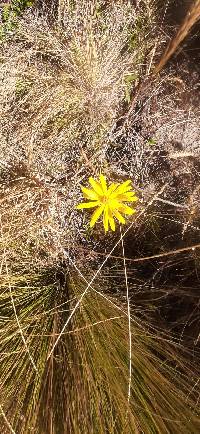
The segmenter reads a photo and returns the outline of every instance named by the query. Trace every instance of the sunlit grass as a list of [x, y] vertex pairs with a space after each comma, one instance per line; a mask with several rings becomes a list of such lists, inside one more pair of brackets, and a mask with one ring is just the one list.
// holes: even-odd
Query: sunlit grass
[[[1, 129], [0, 134], [0, 329], [0, 412], [4, 432], [47, 434], [103, 434], [107, 433], [188, 434], [199, 432], [199, 353], [189, 345], [195, 338], [184, 334], [188, 323], [196, 320], [192, 313], [187, 315], [183, 312], [173, 321], [168, 313], [170, 294], [177, 305], [193, 288], [187, 289], [188, 279], [198, 282], [199, 262], [198, 244], [195, 248], [193, 241], [199, 232], [198, 203], [199, 192], [196, 159], [182, 164], [174, 163], [171, 140], [162, 131], [162, 121], [171, 133], [171, 113], [180, 113], [170, 95], [168, 108], [161, 80], [157, 79], [156, 92], [160, 89], [159, 99], [149, 86], [144, 105], [138, 100], [134, 111], [122, 120], [121, 114], [128, 111], [136, 89], [150, 75], [165, 37], [156, 12], [156, 2], [138, 2], [137, 8], [128, 2], [80, 1], [59, 2], [57, 17], [50, 23], [44, 11], [38, 15], [29, 11], [19, 20], [15, 31], [8, 33], [1, 47], [0, 92]], [[101, 173], [105, 173], [109, 184], [125, 186], [131, 181], [139, 196], [137, 212], [123, 231], [119, 224], [114, 232], [105, 233], [99, 223], [90, 231], [88, 219], [75, 208], [81, 201], [80, 185], [85, 185], [89, 177], [94, 186]], [[188, 187], [178, 182], [184, 173]], [[83, 188], [90, 200], [95, 193]], [[130, 191], [123, 191], [129, 199], [134, 197]], [[104, 229], [108, 229], [108, 215], [104, 220]], [[115, 228], [112, 214], [109, 221], [111, 228]], [[123, 217], [117, 213], [119, 222], [124, 223]], [[184, 124], [189, 118], [184, 110]], [[101, 175], [103, 189], [106, 184]]]
[[146, 324], [141, 322], [132, 311], [132, 361], [131, 394], [129, 404], [127, 399], [128, 385], [128, 338], [127, 315], [124, 307], [116, 304], [114, 300], [102, 293], [103, 288], [97, 285], [96, 290], [88, 293], [79, 309], [73, 317], [57, 345], [51, 358], [47, 361], [50, 350], [61, 328], [67, 319], [76, 300], [84, 289], [84, 284], [74, 276], [67, 277], [62, 270], [47, 270], [45, 274], [20, 276], [19, 281], [12, 285], [12, 292], [19, 321], [25, 337], [27, 345], [37, 367], [35, 371], [22, 341], [10, 301], [10, 297], [6, 277], [4, 288], [1, 288], [1, 322], [1, 404], [11, 424], [17, 432], [26, 433], [31, 428], [36, 432], [42, 432], [39, 427], [43, 427], [44, 432], [90, 432], [121, 432], [127, 429], [133, 433], [140, 429], [146, 433], [158, 432], [190, 433], [192, 428], [196, 433], [199, 421], [195, 415], [195, 402], [189, 394], [192, 389], [192, 366], [187, 368], [176, 354], [176, 346], [159, 334], [154, 336], [148, 330]]

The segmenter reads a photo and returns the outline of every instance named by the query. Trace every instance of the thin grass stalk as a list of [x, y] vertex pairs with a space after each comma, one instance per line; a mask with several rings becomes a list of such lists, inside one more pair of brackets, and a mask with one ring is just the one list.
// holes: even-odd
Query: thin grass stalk
[[[139, 320], [132, 311], [131, 327], [133, 352], [131, 356], [132, 366], [132, 377], [129, 403], [127, 397], [127, 381], [129, 377], [129, 332], [127, 324], [127, 312], [119, 305], [120, 311], [111, 298], [105, 294], [100, 280], [97, 287], [100, 291], [88, 293], [82, 304], [60, 340], [51, 359], [47, 362], [47, 355], [69, 313], [66, 309], [60, 309], [61, 303], [66, 303], [67, 296], [79, 298], [84, 289], [85, 284], [74, 273], [66, 286], [57, 292], [54, 274], [51, 285], [48, 277], [50, 270], [42, 283], [43, 277], [27, 276], [27, 283], [16, 282], [15, 297], [21, 324], [24, 329], [39, 372], [37, 377], [21, 342], [14, 315], [9, 302], [9, 288], [2, 287], [1, 301], [5, 307], [5, 314], [9, 321], [5, 320], [2, 332], [1, 348], [3, 357], [1, 367], [1, 396], [4, 415], [17, 433], [26, 434], [33, 431], [38, 434], [58, 434], [66, 432], [81, 434], [103, 434], [107, 432], [114, 434], [126, 431], [127, 425], [130, 433], [143, 432], [148, 433], [177, 433], [189, 434], [198, 430], [198, 419], [195, 413], [195, 402], [192, 396], [194, 387], [191, 379], [192, 366], [187, 368], [176, 355], [176, 349], [172, 342], [163, 336], [153, 336], [144, 323]], [[47, 277], [49, 282], [44, 283]], [[190, 397], [188, 390], [192, 392]]]
[[173, 55], [182, 42], [186, 37], [192, 28], [200, 18], [200, 0], [197, 0], [190, 8], [186, 15], [186, 16], [183, 22], [174, 38], [170, 41], [167, 47], [158, 64], [155, 68], [153, 72], [153, 76], [159, 73], [164, 67], [169, 60]]

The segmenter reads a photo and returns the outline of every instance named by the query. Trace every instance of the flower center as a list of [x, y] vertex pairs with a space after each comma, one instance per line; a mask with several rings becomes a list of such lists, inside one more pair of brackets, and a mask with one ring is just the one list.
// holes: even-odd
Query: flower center
[[109, 198], [106, 196], [102, 196], [101, 198], [101, 202], [104, 204], [106, 204], [108, 202]]

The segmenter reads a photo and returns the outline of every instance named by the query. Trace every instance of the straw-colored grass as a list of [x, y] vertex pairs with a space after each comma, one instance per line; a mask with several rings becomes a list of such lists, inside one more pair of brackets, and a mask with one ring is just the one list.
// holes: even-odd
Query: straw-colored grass
[[[139, 105], [123, 126], [120, 117], [129, 104], [134, 89], [152, 71], [164, 39], [155, 8], [155, 2], [139, 1], [136, 8], [129, 0], [113, 2], [77, 0], [59, 2], [58, 15], [50, 25], [44, 12], [37, 13], [29, 11], [19, 21], [15, 31], [6, 33], [1, 47], [0, 92], [0, 306], [0, 414], [3, 433], [36, 434], [119, 434], [123, 433], [168, 434], [189, 434], [199, 432], [199, 354], [190, 346], [198, 341], [198, 334], [189, 335], [188, 323], [199, 325], [196, 318], [199, 263], [199, 250], [196, 238], [199, 233], [198, 147], [196, 138], [195, 158], [180, 165], [172, 139], [183, 132], [177, 121], [175, 130], [169, 129], [172, 113], [176, 119], [180, 110], [177, 101], [167, 87], [171, 77], [167, 77], [165, 85], [159, 80], [155, 89], [151, 87], [144, 105]], [[136, 216], [114, 234], [105, 235], [98, 224], [92, 232], [89, 228], [89, 214], [75, 210], [75, 205], [81, 201], [80, 183], [87, 184], [89, 175], [97, 177], [101, 171], [112, 181], [132, 180], [139, 197]], [[187, 127], [193, 126], [196, 136], [199, 114], [197, 109]], [[185, 123], [189, 109], [182, 103], [182, 116]], [[185, 304], [179, 313], [180, 302]], [[183, 152], [189, 151], [184, 144]], [[186, 304], [192, 308], [185, 311]]]
[[187, 36], [191, 30], [194, 25], [199, 21], [200, 17], [200, 0], [194, 0], [185, 17], [176, 34], [170, 41], [168, 45], [153, 73], [156, 74], [160, 72], [171, 57], [176, 51], [182, 42]]
[[[102, 433], [106, 430], [110, 433], [130, 432], [161, 433], [188, 433], [198, 431], [198, 424], [192, 390], [194, 384], [195, 374], [192, 367], [184, 365], [177, 355], [175, 346], [161, 335], [150, 332], [132, 311], [132, 370], [130, 403], [127, 402], [128, 384], [128, 344], [126, 311], [122, 305], [117, 307], [114, 300], [102, 293], [102, 287], [97, 285], [96, 292], [91, 289], [80, 308], [72, 319], [49, 360], [47, 358], [60, 330], [67, 319], [76, 301], [84, 289], [84, 282], [65, 276], [63, 269], [59, 270], [48, 270], [44, 273], [20, 276], [13, 281], [12, 276], [4, 277], [4, 290], [1, 294], [1, 313], [3, 322], [1, 328], [1, 405], [9, 421], [15, 432], [56, 433]], [[10, 300], [10, 284], [18, 319], [26, 344], [22, 340]]]
[[82, 152], [86, 147], [86, 154], [90, 160], [93, 155], [98, 160], [98, 153], [105, 141], [105, 137], [126, 97], [130, 85], [126, 77], [131, 77], [133, 86], [142, 72], [144, 59], [154, 45], [154, 19], [144, 5], [137, 12], [129, 3], [119, 1], [106, 6], [96, 1], [88, 2], [82, 0], [73, 6], [69, 1], [63, 14], [62, 24], [50, 29], [44, 18], [39, 18], [30, 14], [20, 22], [15, 34], [3, 48], [3, 63], [1, 69], [1, 96], [0, 109], [2, 129], [1, 140], [5, 147], [5, 159], [16, 157], [26, 159], [33, 169], [55, 176], [69, 172], [69, 164], [75, 164], [77, 172], [85, 161]]

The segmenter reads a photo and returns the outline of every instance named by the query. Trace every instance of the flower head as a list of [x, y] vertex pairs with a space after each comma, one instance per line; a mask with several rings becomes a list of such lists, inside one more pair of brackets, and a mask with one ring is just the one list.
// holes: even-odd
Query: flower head
[[121, 184], [117, 183], [112, 183], [108, 188], [107, 184], [106, 179], [104, 175], [100, 175], [98, 182], [92, 177], [89, 178], [89, 182], [92, 188], [93, 189], [89, 189], [81, 186], [84, 198], [88, 199], [89, 202], [80, 203], [77, 207], [77, 209], [90, 208], [96, 208], [93, 213], [91, 218], [90, 225], [92, 228], [103, 213], [103, 224], [106, 233], [109, 229], [109, 225], [114, 232], [116, 227], [114, 218], [116, 218], [119, 222], [123, 224], [125, 223], [125, 219], [121, 214], [130, 215], [135, 214], [135, 209], [132, 208], [125, 203], [132, 202], [136, 202], [138, 199], [133, 190], [132, 192], [131, 180], [127, 180]]

